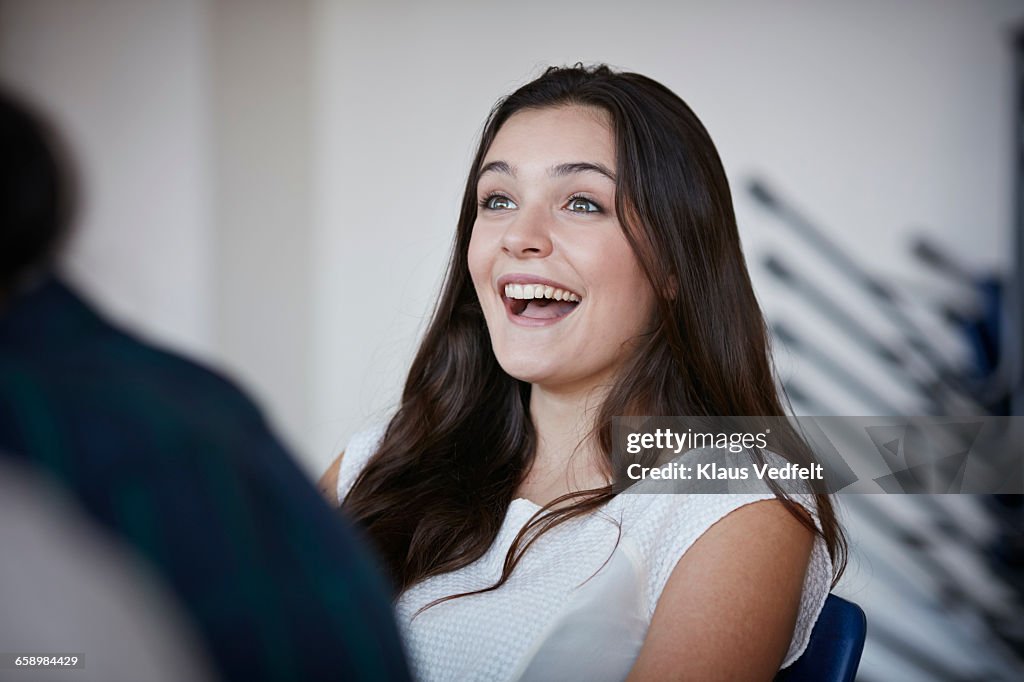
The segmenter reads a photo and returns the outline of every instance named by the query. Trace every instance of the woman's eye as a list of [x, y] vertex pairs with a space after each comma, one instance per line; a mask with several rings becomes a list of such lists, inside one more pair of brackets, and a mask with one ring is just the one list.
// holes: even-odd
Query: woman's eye
[[575, 212], [600, 212], [601, 208], [592, 201], [584, 197], [577, 196], [570, 199], [567, 205], [570, 211]]
[[499, 195], [491, 195], [481, 202], [483, 207], [490, 210], [503, 210], [516, 208], [516, 204], [512, 200], [507, 197]]

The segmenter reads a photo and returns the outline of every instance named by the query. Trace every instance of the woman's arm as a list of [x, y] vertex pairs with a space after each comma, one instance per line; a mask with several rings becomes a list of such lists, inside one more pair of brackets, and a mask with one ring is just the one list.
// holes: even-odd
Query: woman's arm
[[319, 481], [317, 486], [320, 492], [333, 508], [341, 505], [338, 499], [338, 478], [342, 459], [344, 455], [344, 450], [329, 466]]
[[634, 682], [642, 680], [772, 680], [787, 654], [798, 612], [804, 580], [815, 536], [777, 500], [764, 500], [735, 509], [708, 529], [678, 561], [658, 601], [647, 636], [629, 679]]

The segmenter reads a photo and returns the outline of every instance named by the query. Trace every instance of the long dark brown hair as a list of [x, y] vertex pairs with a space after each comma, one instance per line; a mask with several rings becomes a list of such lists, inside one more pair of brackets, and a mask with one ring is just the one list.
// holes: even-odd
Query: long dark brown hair
[[[366, 531], [399, 593], [424, 579], [464, 567], [481, 557], [495, 540], [508, 508], [532, 464], [537, 441], [528, 408], [531, 385], [504, 373], [493, 354], [484, 316], [469, 275], [467, 251], [478, 208], [477, 184], [482, 162], [501, 126], [518, 111], [568, 105], [592, 106], [609, 114], [616, 146], [616, 212], [625, 234], [656, 294], [655, 329], [641, 336], [601, 406], [592, 436], [606, 458], [610, 458], [614, 415], [781, 416], [785, 414], [772, 370], [768, 334], [745, 265], [725, 171], [707, 131], [689, 107], [669, 89], [645, 76], [580, 65], [552, 68], [497, 103], [488, 118], [468, 178], [442, 294], [410, 370], [399, 407], [380, 444], [345, 499], [343, 509]], [[549, 503], [533, 517], [509, 548], [500, 580], [486, 590], [500, 587], [538, 536], [557, 525], [601, 507], [615, 495], [610, 487], [567, 494]], [[846, 544], [829, 497], [816, 494], [820, 532], [781, 491], [776, 492], [793, 514], [827, 543], [837, 580], [845, 564]], [[776, 434], [779, 443], [795, 452], [807, 449], [795, 432]]]

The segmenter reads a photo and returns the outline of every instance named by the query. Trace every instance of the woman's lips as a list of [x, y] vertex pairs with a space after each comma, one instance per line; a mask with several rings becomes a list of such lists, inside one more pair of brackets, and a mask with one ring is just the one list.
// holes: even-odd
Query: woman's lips
[[508, 273], [499, 277], [496, 282], [497, 291], [510, 321], [519, 326], [528, 327], [544, 327], [556, 324], [567, 317], [582, 304], [583, 296], [560, 282], [534, 274], [522, 273]]
[[581, 304], [562, 301], [550, 301], [546, 300], [541, 304], [528, 300], [513, 299], [501, 294], [502, 302], [509, 320], [516, 325], [526, 327], [545, 327], [554, 325], [570, 316]]
[[572, 294], [579, 300], [583, 299], [582, 295], [560, 282], [543, 277], [526, 273], [508, 273], [498, 278], [495, 284], [496, 289], [499, 293], [503, 293], [508, 285], [540, 285]]

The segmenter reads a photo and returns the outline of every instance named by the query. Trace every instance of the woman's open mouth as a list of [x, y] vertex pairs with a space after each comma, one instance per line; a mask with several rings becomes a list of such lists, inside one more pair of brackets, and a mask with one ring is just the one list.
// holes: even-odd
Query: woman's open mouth
[[577, 294], [565, 289], [541, 283], [529, 283], [512, 282], [505, 284], [502, 299], [511, 321], [524, 326], [545, 326], [559, 322], [574, 311], [583, 299]]

